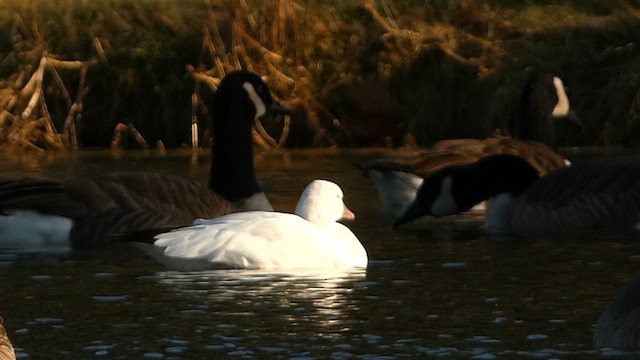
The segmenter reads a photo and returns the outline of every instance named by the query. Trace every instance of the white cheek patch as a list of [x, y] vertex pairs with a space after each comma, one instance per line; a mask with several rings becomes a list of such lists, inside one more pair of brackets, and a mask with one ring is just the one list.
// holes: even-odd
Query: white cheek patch
[[558, 117], [565, 116], [569, 115], [570, 107], [569, 101], [562, 81], [559, 77], [554, 77], [553, 82], [557, 92], [558, 102], [554, 108], [552, 114], [554, 117]]
[[266, 113], [266, 107], [264, 103], [260, 97], [255, 90], [254, 86], [250, 83], [246, 81], [243, 85], [243, 87], [247, 92], [251, 101], [253, 102], [256, 110], [256, 117], [260, 117]]
[[454, 214], [458, 212], [458, 207], [456, 202], [451, 191], [452, 189], [452, 179], [449, 175], [442, 181], [440, 190], [434, 202], [432, 203], [430, 211], [431, 215], [436, 216], [444, 216]]

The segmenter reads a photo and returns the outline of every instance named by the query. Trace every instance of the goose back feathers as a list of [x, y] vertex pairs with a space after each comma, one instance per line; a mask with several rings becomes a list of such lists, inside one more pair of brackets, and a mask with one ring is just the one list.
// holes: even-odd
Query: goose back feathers
[[607, 229], [615, 231], [630, 231], [636, 229], [640, 220], [640, 163], [629, 160], [612, 159], [580, 162], [551, 173], [536, 182], [520, 196], [515, 199], [511, 219], [508, 225], [511, 231], [522, 234], [551, 233], [592, 229]]
[[640, 273], [637, 273], [624, 287], [617, 296], [615, 300], [605, 309], [597, 321], [593, 338], [593, 344], [595, 349], [609, 348], [622, 351], [640, 351]]

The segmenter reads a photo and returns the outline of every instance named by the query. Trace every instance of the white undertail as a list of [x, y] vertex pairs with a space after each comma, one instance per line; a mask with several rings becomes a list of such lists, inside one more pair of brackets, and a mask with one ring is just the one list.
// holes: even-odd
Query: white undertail
[[69, 236], [72, 225], [72, 221], [64, 217], [48, 215], [43, 215], [33, 211], [18, 211], [5, 216], [0, 216], [0, 248], [22, 251], [42, 251], [65, 252], [70, 250]]

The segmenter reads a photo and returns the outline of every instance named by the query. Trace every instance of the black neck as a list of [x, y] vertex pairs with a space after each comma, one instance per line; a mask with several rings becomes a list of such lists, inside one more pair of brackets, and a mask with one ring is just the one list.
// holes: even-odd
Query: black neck
[[497, 195], [506, 193], [517, 196], [524, 192], [534, 182], [539, 178], [538, 172], [525, 160], [519, 157], [505, 154], [506, 155], [495, 155], [486, 157], [473, 164], [459, 168], [462, 174], [457, 178], [466, 180], [457, 182], [455, 191], [462, 195], [457, 198], [465, 200], [460, 201], [459, 206], [461, 211], [467, 210], [481, 202]]
[[487, 156], [475, 164], [481, 169], [480, 174], [481, 181], [486, 181], [486, 187], [490, 196], [495, 196], [504, 193], [508, 193], [514, 196], [518, 196], [528, 189], [539, 177], [538, 171], [526, 160], [518, 156], [506, 154]]
[[[253, 110], [239, 109], [233, 109], [228, 108], [223, 118], [215, 118], [213, 140], [211, 169], [209, 181], [210, 188], [230, 201], [235, 202], [261, 191], [254, 171], [252, 138]], [[233, 120], [237, 124], [230, 125]]]

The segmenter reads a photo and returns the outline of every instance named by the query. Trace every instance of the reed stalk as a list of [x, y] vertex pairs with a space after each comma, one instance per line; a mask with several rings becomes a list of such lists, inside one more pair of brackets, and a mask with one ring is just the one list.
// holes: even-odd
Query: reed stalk
[[223, 75], [240, 68], [263, 74], [277, 101], [296, 109], [294, 117], [267, 119], [256, 125], [256, 145], [269, 150], [287, 146], [370, 146], [377, 144], [397, 144], [412, 134], [421, 146], [445, 138], [487, 136], [502, 128], [516, 115], [517, 100], [528, 70], [534, 67], [559, 73], [569, 87], [574, 112], [585, 124], [584, 144], [628, 144], [640, 140], [640, 95], [637, 74], [640, 56], [637, 35], [640, 31], [640, 4], [634, 0], [602, 3], [594, 0], [546, 2], [542, 5], [494, 0], [428, 1], [355, 0], [318, 2], [294, 0], [190, 0], [179, 2], [142, 0], [44, 1], [0, 0], [0, 37], [0, 152], [73, 150], [92, 145], [110, 146], [116, 129], [136, 129], [133, 145], [140, 147], [160, 142], [170, 148], [185, 143], [209, 144], [204, 138], [211, 111], [204, 106], [207, 89], [215, 89]]

